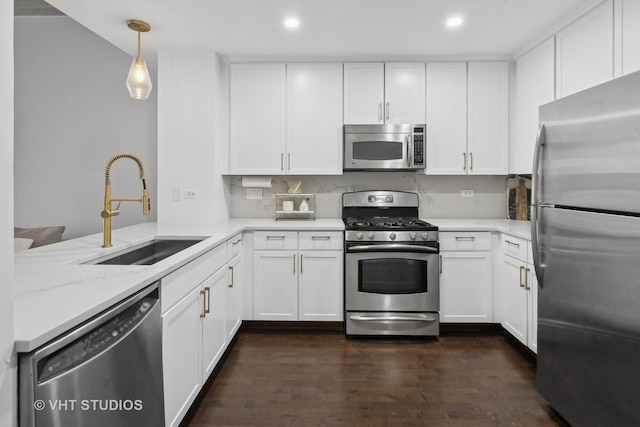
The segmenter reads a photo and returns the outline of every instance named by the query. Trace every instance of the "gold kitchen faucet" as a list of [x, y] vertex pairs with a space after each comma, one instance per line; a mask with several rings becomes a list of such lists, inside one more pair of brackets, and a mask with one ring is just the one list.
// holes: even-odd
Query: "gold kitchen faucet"
[[[105, 170], [105, 183], [104, 206], [101, 216], [103, 219], [103, 247], [111, 247], [111, 217], [119, 215], [119, 209], [121, 202], [126, 202], [133, 201], [142, 203], [143, 215], [150, 215], [150, 200], [148, 195], [148, 191], [146, 187], [146, 180], [142, 161], [136, 156], [132, 154], [116, 154], [107, 163]], [[142, 198], [111, 198], [110, 169], [113, 163], [122, 158], [127, 158], [131, 159], [137, 163], [139, 169], [143, 187], [143, 194]], [[114, 201], [119, 202], [115, 209], [112, 209], [111, 204]]]

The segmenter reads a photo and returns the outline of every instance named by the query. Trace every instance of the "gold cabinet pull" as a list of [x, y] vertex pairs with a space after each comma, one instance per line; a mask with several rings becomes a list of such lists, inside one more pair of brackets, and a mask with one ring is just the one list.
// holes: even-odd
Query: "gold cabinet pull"
[[525, 272], [525, 268], [524, 266], [520, 266], [520, 287], [522, 288], [526, 287], [525, 286], [523, 278], [523, 272]]
[[205, 314], [209, 314], [210, 312], [210, 293], [211, 295], [210, 289], [211, 291], [210, 287], [206, 287], [204, 288], [207, 295], [207, 304], [205, 310]]
[[301, 253], [300, 258], [300, 274], [304, 273], [303, 272], [303, 256]]
[[463, 153], [463, 170], [466, 171], [467, 167], [467, 157], [466, 153]]
[[295, 275], [296, 271], [296, 256], [294, 253], [293, 258], [293, 272]]
[[229, 266], [228, 268], [230, 272], [231, 276], [231, 278], [230, 282], [228, 286], [229, 288], [233, 288], [234, 284], [234, 270], [233, 266]]
[[530, 270], [531, 269], [527, 268], [524, 270], [526, 271], [525, 280], [525, 288], [526, 290], [530, 290], [531, 288], [529, 284], [529, 276]]
[[469, 153], [470, 163], [470, 171], [473, 171], [473, 153], [471, 152]]
[[204, 318], [206, 315], [206, 294], [205, 290], [201, 290], [199, 294], [203, 296], [202, 302], [203, 300], [203, 305], [201, 315], [200, 313], [200, 318]]

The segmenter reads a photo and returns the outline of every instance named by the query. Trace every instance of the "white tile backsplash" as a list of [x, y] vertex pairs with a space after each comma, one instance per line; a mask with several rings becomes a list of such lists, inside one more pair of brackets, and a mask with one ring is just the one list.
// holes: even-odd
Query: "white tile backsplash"
[[[430, 176], [409, 172], [346, 172], [340, 176], [304, 176], [300, 177], [276, 176], [273, 180], [273, 188], [263, 188], [263, 200], [247, 200], [246, 195], [246, 188], [242, 187], [241, 176], [231, 176], [230, 184], [231, 217], [244, 218], [254, 217], [263, 218], [275, 218], [275, 194], [287, 193], [286, 180], [298, 179], [302, 181], [302, 192], [316, 194], [316, 217], [321, 218], [339, 218], [341, 214], [341, 196], [344, 192], [368, 190], [397, 190], [418, 192], [420, 201], [420, 217], [425, 219], [432, 218], [506, 218], [505, 176]], [[474, 190], [474, 197], [466, 198], [461, 197], [460, 192], [464, 189]]]

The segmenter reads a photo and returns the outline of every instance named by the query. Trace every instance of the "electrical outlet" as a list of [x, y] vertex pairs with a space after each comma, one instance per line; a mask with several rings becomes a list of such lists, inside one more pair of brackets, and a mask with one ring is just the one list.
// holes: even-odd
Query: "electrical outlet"
[[181, 188], [173, 188], [172, 192], [173, 196], [173, 201], [182, 201], [182, 192]]
[[197, 199], [198, 197], [198, 190], [194, 189], [186, 189], [184, 192], [184, 198], [187, 199]]
[[249, 200], [262, 200], [262, 189], [260, 188], [247, 188], [246, 197]]
[[469, 198], [474, 197], [474, 190], [472, 189], [465, 189], [461, 190], [461, 197], [464, 197]]

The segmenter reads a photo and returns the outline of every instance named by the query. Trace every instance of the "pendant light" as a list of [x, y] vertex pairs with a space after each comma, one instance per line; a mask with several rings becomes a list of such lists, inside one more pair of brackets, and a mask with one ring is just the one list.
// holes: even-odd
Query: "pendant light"
[[135, 99], [143, 100], [147, 99], [152, 89], [152, 84], [145, 60], [141, 58], [140, 51], [140, 33], [150, 31], [150, 25], [144, 21], [136, 20], [128, 20], [127, 24], [130, 29], [138, 33], [138, 46], [137, 57], [133, 59], [126, 82], [126, 86], [131, 97]]

